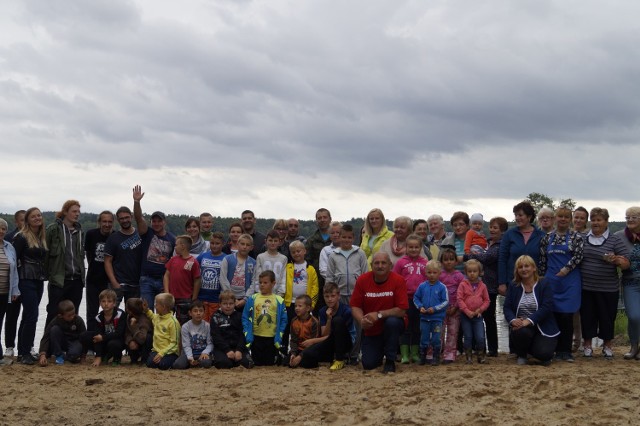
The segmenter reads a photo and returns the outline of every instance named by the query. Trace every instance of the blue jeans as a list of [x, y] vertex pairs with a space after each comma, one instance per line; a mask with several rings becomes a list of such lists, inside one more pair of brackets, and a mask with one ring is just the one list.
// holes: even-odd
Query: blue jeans
[[18, 332], [18, 356], [24, 356], [29, 355], [34, 342], [39, 311], [39, 305], [43, 295], [44, 285], [43, 281], [39, 280], [21, 279], [19, 282], [19, 289], [21, 293], [21, 299], [23, 308], [22, 317]]
[[383, 356], [389, 361], [395, 361], [399, 343], [399, 339], [404, 329], [404, 322], [402, 318], [396, 317], [387, 317], [384, 321], [383, 330], [382, 334], [371, 336], [364, 335], [361, 342], [362, 360], [362, 365], [365, 370], [370, 370], [376, 368], [382, 364]]
[[623, 293], [625, 308], [628, 320], [628, 333], [631, 345], [640, 344], [640, 279], [635, 280], [629, 281], [623, 283]]
[[141, 276], [139, 281], [140, 285], [140, 295], [142, 299], [146, 301], [150, 310], [154, 311], [155, 296], [163, 292], [164, 291], [163, 282], [163, 277], [155, 278], [148, 276]]
[[485, 339], [485, 334], [483, 318], [479, 317], [470, 318], [465, 314], [461, 312], [461, 326], [463, 333], [464, 344], [463, 345], [465, 350], [475, 347], [476, 351], [482, 352], [486, 350]]
[[442, 321], [425, 321], [421, 320], [420, 323], [421, 338], [420, 339], [420, 347], [423, 352], [430, 346], [431, 346], [434, 354], [440, 354], [441, 348], [441, 339]]

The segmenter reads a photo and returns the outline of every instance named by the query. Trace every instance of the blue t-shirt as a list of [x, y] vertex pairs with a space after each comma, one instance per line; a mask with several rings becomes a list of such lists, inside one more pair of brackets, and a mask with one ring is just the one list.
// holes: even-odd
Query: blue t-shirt
[[[351, 336], [352, 343], [355, 342], [356, 333], [353, 321], [351, 307], [343, 303], [339, 303], [338, 310], [334, 313], [334, 317], [339, 316], [343, 318], [346, 326]], [[323, 306], [319, 312], [319, 321], [321, 326], [325, 326], [327, 323], [327, 316], [326, 314], [327, 306]]]
[[197, 259], [200, 265], [201, 273], [201, 286], [198, 299], [205, 302], [219, 303], [219, 296], [221, 291], [220, 280], [220, 275], [222, 260], [227, 256], [223, 253], [215, 257], [210, 251], [198, 255]]

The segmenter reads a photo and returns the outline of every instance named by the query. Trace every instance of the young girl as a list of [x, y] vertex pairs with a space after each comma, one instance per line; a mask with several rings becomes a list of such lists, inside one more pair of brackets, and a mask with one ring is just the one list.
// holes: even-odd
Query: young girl
[[405, 279], [406, 283], [409, 306], [407, 313], [409, 323], [401, 337], [400, 341], [401, 363], [407, 364], [411, 361], [416, 363], [420, 361], [419, 351], [420, 333], [420, 320], [419, 313], [413, 301], [414, 294], [421, 283], [425, 281], [426, 276], [427, 259], [419, 255], [423, 245], [422, 238], [416, 234], [410, 234], [406, 240], [406, 250], [407, 254], [398, 260], [394, 266], [393, 271], [399, 274]]
[[477, 352], [478, 363], [485, 364], [486, 354], [485, 337], [483, 317], [483, 312], [490, 306], [490, 301], [487, 288], [480, 278], [482, 274], [482, 265], [478, 260], [472, 259], [465, 262], [465, 271], [467, 278], [460, 283], [457, 292], [458, 308], [462, 311], [461, 320], [464, 342], [464, 348], [467, 364], [472, 364], [472, 342]]
[[228, 240], [223, 248], [222, 252], [228, 255], [234, 253], [238, 252], [238, 242], [239, 238], [243, 233], [242, 225], [238, 222], [235, 222], [230, 225], [228, 233]]
[[152, 333], [153, 327], [150, 321], [144, 313], [143, 302], [141, 298], [131, 298], [126, 301], [127, 325], [125, 332], [125, 345], [130, 357], [131, 364], [137, 364], [140, 362], [144, 363], [148, 357], [152, 346], [153, 338]]
[[460, 325], [460, 317], [457, 300], [457, 293], [459, 285], [464, 279], [464, 275], [460, 271], [456, 269], [457, 261], [456, 251], [452, 248], [441, 248], [441, 261], [443, 268], [439, 280], [447, 287], [449, 298], [449, 304], [443, 325], [443, 330], [441, 336], [443, 340], [443, 363], [448, 364], [454, 362], [456, 358], [457, 348], [458, 333]]

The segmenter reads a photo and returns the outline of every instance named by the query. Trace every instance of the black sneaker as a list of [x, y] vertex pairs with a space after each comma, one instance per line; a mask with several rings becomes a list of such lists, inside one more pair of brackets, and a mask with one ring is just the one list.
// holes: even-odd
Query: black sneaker
[[395, 373], [396, 369], [395, 362], [392, 360], [386, 360], [383, 368], [383, 372], [384, 374], [391, 373]]
[[36, 360], [35, 359], [31, 354], [30, 354], [23, 356], [20, 361], [23, 365], [34, 365]]

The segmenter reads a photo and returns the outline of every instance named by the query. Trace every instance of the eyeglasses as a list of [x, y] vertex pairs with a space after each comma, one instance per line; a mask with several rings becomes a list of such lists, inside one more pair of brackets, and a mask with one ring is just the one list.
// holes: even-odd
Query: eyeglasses
[[628, 221], [636, 221], [640, 219], [640, 216], [625, 216], [625, 220]]

